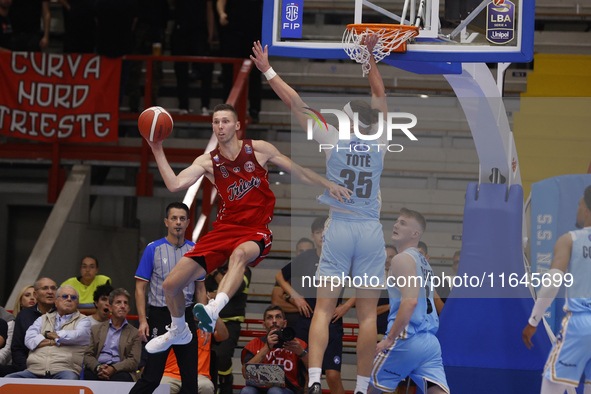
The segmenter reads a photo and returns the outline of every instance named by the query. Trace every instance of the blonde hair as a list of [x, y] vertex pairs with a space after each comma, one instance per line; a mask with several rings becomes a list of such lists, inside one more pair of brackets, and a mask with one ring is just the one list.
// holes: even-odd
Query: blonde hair
[[28, 285], [24, 287], [23, 287], [19, 293], [16, 299], [15, 304], [13, 310], [13, 314], [16, 316], [23, 309], [21, 305], [21, 300], [23, 295], [26, 291], [28, 288], [32, 288], [34, 292], [35, 289], [33, 285]]

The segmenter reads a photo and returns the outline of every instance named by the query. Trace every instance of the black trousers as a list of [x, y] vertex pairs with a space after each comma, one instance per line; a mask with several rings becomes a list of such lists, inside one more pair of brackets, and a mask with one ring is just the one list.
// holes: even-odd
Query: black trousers
[[241, 325], [240, 321], [229, 321], [225, 323], [229, 333], [229, 337], [225, 340], [220, 342], [214, 342], [212, 345], [212, 350], [215, 350], [217, 359], [219, 386], [218, 384], [220, 394], [232, 394], [233, 390], [232, 359], [240, 335]]
[[[197, 383], [198, 377], [198, 342], [194, 317], [191, 308], [186, 308], [185, 313], [185, 319], [193, 335], [192, 341], [186, 345], [176, 345], [172, 346], [176, 356], [180, 371], [182, 383], [180, 394], [193, 394], [198, 392], [198, 387]], [[170, 349], [164, 352], [155, 354], [148, 354], [146, 365], [141, 378], [134, 386], [129, 394], [152, 394], [155, 389], [159, 386], [163, 374]], [[148, 315], [148, 320], [150, 332], [153, 337], [166, 333], [165, 326], [171, 324], [171, 317], [168, 308], [159, 308], [151, 306]]]

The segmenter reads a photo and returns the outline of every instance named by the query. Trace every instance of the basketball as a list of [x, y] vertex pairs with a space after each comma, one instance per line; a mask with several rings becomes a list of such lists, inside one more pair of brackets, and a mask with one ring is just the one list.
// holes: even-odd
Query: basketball
[[163, 108], [158, 106], [154, 106], [149, 108], [148, 108], [141, 113], [138, 120], [138, 128], [142, 136], [149, 141], [154, 142], [163, 140], [169, 136], [173, 128], [173, 121], [170, 113]]

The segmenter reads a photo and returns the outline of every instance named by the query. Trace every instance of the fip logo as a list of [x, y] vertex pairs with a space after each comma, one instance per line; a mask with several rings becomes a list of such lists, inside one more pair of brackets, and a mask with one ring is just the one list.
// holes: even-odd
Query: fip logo
[[285, 2], [283, 11], [281, 27], [281, 38], [302, 38], [302, 16], [303, 0], [302, 0], [297, 3], [293, 2]]
[[[359, 119], [359, 114], [352, 111], [349, 102], [342, 110], [328, 109], [321, 109], [319, 112], [307, 107], [302, 108], [311, 112], [301, 111], [312, 118], [307, 120], [307, 140], [313, 140], [314, 122], [319, 126], [321, 132], [328, 132], [328, 125], [322, 114], [331, 114], [336, 116], [338, 120], [338, 137], [339, 141], [350, 140], [353, 133], [358, 139], [365, 141], [375, 141], [381, 139], [385, 129], [387, 142], [393, 140], [393, 130], [400, 130], [412, 141], [418, 140], [410, 130], [412, 127], [416, 126], [417, 122], [416, 116], [410, 113], [402, 112], [388, 112], [386, 115], [386, 122], [381, 121], [377, 122], [377, 130], [373, 129], [371, 134], [365, 134], [360, 132], [359, 127], [366, 128], [372, 126], [362, 123]], [[377, 147], [377, 151], [385, 149], [389, 152], [401, 152], [404, 148], [399, 144], [393, 144], [389, 145], [376, 143], [377, 144], [349, 144], [349, 150], [353, 150], [357, 152], [365, 152], [372, 151], [371, 146]], [[331, 144], [319, 144], [319, 151], [336, 148]], [[379, 119], [384, 119], [383, 113], [379, 112]], [[337, 146], [337, 151], [344, 148]], [[353, 119], [353, 127], [351, 127], [351, 119]]]

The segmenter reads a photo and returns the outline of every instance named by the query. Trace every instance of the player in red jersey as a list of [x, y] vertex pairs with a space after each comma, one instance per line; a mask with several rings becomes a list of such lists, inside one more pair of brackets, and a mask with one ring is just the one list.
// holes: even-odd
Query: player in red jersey
[[213, 230], [203, 237], [177, 264], [162, 284], [167, 304], [172, 317], [172, 323], [167, 333], [151, 340], [145, 347], [149, 353], [162, 352], [172, 345], [189, 343], [192, 335], [185, 323], [183, 289], [187, 284], [200, 279], [220, 266], [229, 258], [229, 269], [219, 285], [216, 298], [207, 305], [197, 304], [194, 309], [195, 316], [200, 320], [199, 327], [205, 331], [212, 332], [219, 313], [241, 284], [245, 266], [257, 264], [269, 253], [272, 237], [267, 225], [272, 220], [275, 198], [269, 186], [267, 164], [272, 163], [293, 175], [306, 184], [322, 186], [330, 191], [331, 196], [343, 202], [343, 198], [349, 199], [351, 192], [308, 169], [301, 167], [282, 154], [271, 144], [264, 141], [238, 140], [236, 133], [240, 128], [235, 109], [231, 105], [222, 104], [215, 107], [213, 117], [213, 130], [218, 140], [218, 148], [196, 158], [193, 164], [176, 175], [167, 161], [162, 146], [162, 142], [148, 142], [151, 147], [161, 174], [168, 189], [173, 192], [186, 189], [192, 185], [203, 175], [215, 185], [222, 202]]

